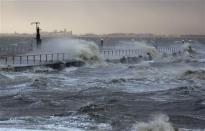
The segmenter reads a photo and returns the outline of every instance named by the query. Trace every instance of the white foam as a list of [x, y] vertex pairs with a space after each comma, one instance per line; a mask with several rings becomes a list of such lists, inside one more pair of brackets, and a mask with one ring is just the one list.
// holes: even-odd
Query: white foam
[[179, 129], [179, 131], [205, 131], [205, 129], [188, 129], [183, 128]]
[[36, 130], [28, 129], [24, 129], [10, 128], [0, 128], [0, 131], [44, 131], [42, 130]]
[[[54, 129], [42, 129], [44, 130], [40, 129], [27, 129], [13, 128], [0, 128], [0, 131], [47, 131], [45, 130], [50, 131]], [[85, 130], [74, 128], [57, 128], [54, 130], [59, 131], [83, 131]]]
[[139, 122], [134, 125], [132, 131], [175, 131], [174, 127], [172, 125], [169, 121], [169, 117], [165, 115], [161, 114], [160, 114], [156, 116], [155, 115], [152, 121], [146, 122]]
[[76, 59], [78, 58], [84, 60], [91, 60], [89, 59], [95, 60], [99, 60], [100, 58], [100, 56], [98, 50], [98, 46], [93, 42], [84, 40], [76, 39], [60, 38], [56, 38], [43, 43], [41, 49], [38, 49], [33, 52], [31, 52], [31, 54], [48, 53], [66, 53], [65, 58], [66, 59]]
[[[133, 41], [125, 42], [127, 41], [121, 41], [120, 44], [121, 42], [120, 48], [125, 49], [136, 49], [140, 51], [142, 53], [146, 55], [148, 53], [150, 53], [153, 58], [154, 56], [154, 58], [158, 56], [156, 55], [158, 55], [155, 47], [151, 45], [149, 45], [146, 43], [145, 42]], [[138, 54], [141, 55], [143, 54]]]

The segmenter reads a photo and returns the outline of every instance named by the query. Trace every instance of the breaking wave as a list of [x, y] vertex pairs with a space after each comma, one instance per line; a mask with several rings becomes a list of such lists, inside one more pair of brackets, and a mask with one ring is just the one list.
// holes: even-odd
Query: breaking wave
[[175, 131], [175, 129], [169, 121], [169, 117], [167, 115], [161, 114], [160, 115], [154, 116], [152, 121], [146, 122], [137, 122], [133, 127], [132, 131]]
[[141, 52], [145, 54], [149, 53], [152, 57], [152, 58], [156, 58], [158, 55], [157, 51], [155, 47], [144, 42], [136, 41], [121, 41], [120, 44], [120, 48], [125, 49], [127, 48], [132, 49], [136, 49], [141, 51]]
[[192, 43], [184, 43], [181, 47], [183, 51], [183, 56], [186, 57], [193, 57], [193, 55], [197, 53], [196, 49], [194, 49], [192, 45], [190, 44]]
[[[163, 49], [163, 53], [157, 50], [157, 48], [151, 44], [145, 43], [147, 42], [139, 41], [120, 41], [120, 47], [118, 47], [116, 48], [123, 49], [135, 49], [139, 51], [141, 53], [138, 55], [142, 55], [143, 57], [143, 58], [151, 56], [151, 60], [152, 59], [156, 61], [168, 61], [168, 62], [181, 60], [185, 59], [189, 59], [195, 57], [197, 53], [197, 51], [191, 43], [185, 43], [181, 45], [176, 45], [172, 47], [164, 47], [164, 49], [162, 48], [160, 49]], [[175, 49], [175, 51], [171, 52], [170, 51], [171, 49]]]
[[183, 50], [186, 52], [191, 53], [196, 52], [195, 48], [194, 50], [191, 44], [189, 43], [184, 43], [182, 46]]
[[85, 61], [93, 61], [100, 62], [100, 55], [98, 51], [99, 50], [96, 44], [92, 43], [91, 43], [84, 45], [84, 48], [82, 48], [78, 56], [79, 58]]
[[205, 70], [199, 69], [201, 70], [188, 70], [183, 73], [182, 78], [189, 79], [194, 79], [205, 80]]
[[36, 51], [34, 52], [56, 52], [67, 53], [67, 55], [69, 58], [70, 59], [80, 59], [84, 61], [91, 61], [100, 62], [100, 56], [98, 51], [98, 47], [94, 42], [83, 40], [75, 39], [57, 38], [59, 39], [55, 39], [49, 40], [42, 44], [42, 47]]

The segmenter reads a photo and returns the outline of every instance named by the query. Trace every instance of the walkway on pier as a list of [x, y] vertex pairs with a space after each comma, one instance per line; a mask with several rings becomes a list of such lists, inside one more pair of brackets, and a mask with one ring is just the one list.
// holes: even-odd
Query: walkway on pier
[[73, 61], [69, 58], [68, 54], [64, 53], [52, 53], [48, 54], [34, 54], [24, 55], [8, 56], [0, 56], [0, 62], [1, 67], [15, 67], [32, 66], [37, 66], [49, 64], [53, 64], [59, 62], [64, 62]]
[[[0, 56], [0, 66], [3, 67], [16, 67], [37, 66], [50, 64], [54, 64], [60, 62], [71, 62], [78, 61], [73, 59], [72, 59], [68, 53], [46, 53], [44, 54], [34, 54], [22, 55], [4, 56]], [[145, 57], [147, 56], [147, 50], [137, 49], [119, 49], [111, 48], [107, 49], [103, 48], [104, 49], [100, 49], [99, 52], [102, 58], [105, 59], [120, 59], [125, 56], [128, 57], [136, 57], [140, 56]], [[161, 54], [165, 53], [169, 55], [171, 55], [175, 53], [183, 52], [183, 49], [177, 48], [157, 48], [156, 51], [156, 53], [160, 53]]]
[[158, 47], [158, 48], [151, 50], [148, 51], [148, 49], [123, 49], [107, 48], [103, 48], [99, 50], [100, 54], [101, 54], [102, 58], [107, 59], [119, 59], [125, 56], [128, 57], [137, 57], [139, 56], [146, 57], [148, 52], [151, 51], [153, 51], [157, 53], [162, 55], [164, 54], [168, 55], [179, 54], [184, 52], [184, 49], [183, 48], [169, 47], [171, 48], [167, 47], [166, 48], [164, 47]]

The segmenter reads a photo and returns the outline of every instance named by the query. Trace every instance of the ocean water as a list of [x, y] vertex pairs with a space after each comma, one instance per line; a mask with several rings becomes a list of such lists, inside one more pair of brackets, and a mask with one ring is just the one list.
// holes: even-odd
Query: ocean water
[[[161, 54], [149, 43], [139, 41], [127, 40], [120, 40], [112, 45], [114, 46], [109, 45], [109, 48], [125, 48], [130, 49], [135, 48], [152, 53], [153, 60], [143, 60], [129, 63], [113, 63], [111, 58], [110, 62], [106, 62], [103, 56], [98, 56], [101, 61], [93, 62], [88, 62], [84, 67], [75, 67], [67, 68], [59, 71], [44, 67], [37, 67], [33, 69], [19, 72], [0, 72], [0, 131], [178, 131], [205, 131], [205, 125], [205, 44], [197, 41], [190, 41], [184, 44], [176, 42], [178, 40], [172, 40], [172, 44], [164, 43], [159, 46], [167, 47], [171, 46], [183, 50], [183, 54], [174, 55], [166, 54]], [[187, 51], [187, 46], [192, 46], [193, 52]], [[101, 54], [91, 53], [93, 55], [99, 55]], [[86, 51], [81, 48], [83, 52], [80, 56]], [[72, 40], [71, 44], [77, 42]], [[106, 59], [110, 59], [107, 55]]]

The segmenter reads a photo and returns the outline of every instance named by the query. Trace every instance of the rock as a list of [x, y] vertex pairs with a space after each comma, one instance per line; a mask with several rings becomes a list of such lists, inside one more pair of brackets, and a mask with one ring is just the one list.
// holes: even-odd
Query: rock
[[91, 104], [80, 108], [79, 111], [79, 112], [84, 113], [91, 113], [95, 112], [102, 111], [105, 109], [99, 106], [94, 104]]
[[47, 87], [48, 83], [48, 82], [47, 78], [40, 77], [40, 78], [35, 79], [32, 84], [32, 86], [39, 88], [45, 87], [43, 88]]

